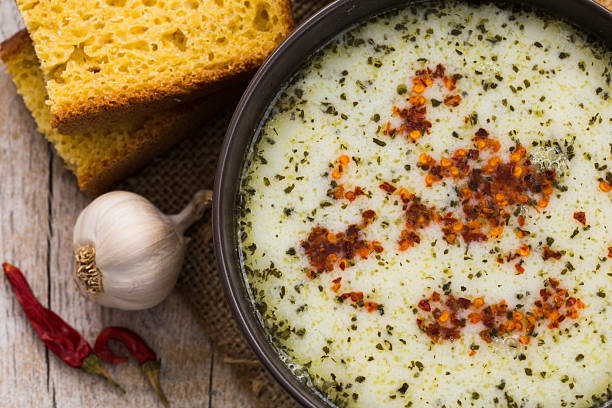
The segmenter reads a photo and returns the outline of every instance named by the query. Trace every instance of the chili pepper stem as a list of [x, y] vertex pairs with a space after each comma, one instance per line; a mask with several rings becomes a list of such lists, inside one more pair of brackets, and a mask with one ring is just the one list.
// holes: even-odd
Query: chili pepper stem
[[99, 375], [103, 377], [111, 384], [117, 388], [123, 393], [125, 394], [126, 392], [118, 383], [114, 381], [112, 377], [105, 371], [98, 356], [92, 353], [84, 360], [81, 369], [88, 373]]
[[159, 381], [159, 377], [161, 365], [160, 359], [155, 361], [148, 361], [140, 365], [141, 370], [145, 375], [151, 384], [164, 406], [169, 407], [169, 402], [164, 393], [162, 389]]

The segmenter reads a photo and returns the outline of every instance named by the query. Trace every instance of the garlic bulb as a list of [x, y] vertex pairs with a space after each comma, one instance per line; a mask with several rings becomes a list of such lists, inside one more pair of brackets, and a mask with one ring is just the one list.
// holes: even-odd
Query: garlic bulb
[[75, 280], [81, 292], [88, 298], [105, 306], [127, 310], [140, 310], [155, 306], [167, 297], [176, 282], [182, 266], [187, 239], [183, 235], [186, 229], [199, 218], [212, 199], [212, 192], [203, 190], [196, 193], [191, 203], [179, 214], [169, 216], [162, 213], [148, 200], [134, 193], [119, 191], [108, 193], [99, 197], [83, 210], [76, 221], [73, 234], [73, 245], [76, 257], [76, 275]]

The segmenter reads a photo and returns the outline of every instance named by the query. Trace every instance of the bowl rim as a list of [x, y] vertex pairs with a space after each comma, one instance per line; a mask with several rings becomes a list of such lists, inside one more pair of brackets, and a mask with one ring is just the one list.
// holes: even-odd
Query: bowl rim
[[[261, 87], [272, 80], [277, 86], [272, 91], [275, 96], [291, 76], [300, 70], [298, 65], [286, 70], [284, 77], [270, 78], [280, 61], [293, 51], [302, 56], [298, 59], [303, 61], [337, 34], [361, 21], [394, 8], [423, 3], [439, 2], [439, 0], [377, 0], [370, 13], [354, 18], [350, 15], [360, 4], [360, 0], [335, 0], [313, 14], [280, 44], [259, 69], [244, 92], [233, 114], [225, 136], [219, 157], [215, 176], [212, 219], [214, 245], [218, 271], [232, 314], [249, 345], [262, 364], [277, 382], [299, 403], [308, 408], [327, 408], [331, 406], [317, 391], [297, 378], [282, 359], [276, 348], [269, 340], [259, 316], [255, 312], [243, 279], [240, 266], [235, 228], [238, 186], [245, 156], [257, 133], [271, 99], [255, 108], [250, 105], [260, 100]], [[527, 5], [561, 17], [587, 32], [594, 34], [612, 47], [612, 11], [592, 0], [510, 0], [505, 3]], [[309, 42], [308, 36], [320, 25], [338, 14], [344, 14], [345, 18], [333, 28], [333, 34], [321, 34], [316, 42]], [[607, 25], [592, 26], [592, 18]], [[612, 408], [612, 399], [601, 407]], [[492, 2], [484, 0], [477, 3]], [[300, 50], [292, 51], [301, 46]]]

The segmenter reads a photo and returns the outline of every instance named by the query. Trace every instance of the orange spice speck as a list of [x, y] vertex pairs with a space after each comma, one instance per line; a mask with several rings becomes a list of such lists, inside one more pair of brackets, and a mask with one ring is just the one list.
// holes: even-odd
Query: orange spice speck
[[332, 280], [333, 285], [331, 286], [331, 290], [334, 292], [338, 292], [341, 286], [341, 283], [342, 277], [339, 277]]
[[481, 321], [481, 315], [478, 313], [472, 312], [474, 313], [470, 313], [468, 316], [469, 319], [472, 324], [475, 324]]
[[427, 174], [427, 175], [425, 178], [425, 182], [428, 187], [432, 186], [434, 182], [438, 181], [437, 180], [437, 177], [431, 174]]
[[519, 342], [524, 345], [528, 345], [530, 342], [530, 338], [527, 336], [521, 335], [519, 338]]
[[541, 208], [546, 208], [548, 204], [548, 200], [546, 199], [542, 199], [538, 202], [538, 206]]
[[483, 306], [484, 304], [484, 298], [482, 297], [478, 297], [480, 298], [475, 298], [472, 302], [473, 306], [477, 308], [479, 308]]
[[402, 200], [410, 200], [410, 199], [412, 196], [410, 192], [405, 188], [401, 188], [399, 191], [399, 194]]
[[500, 142], [496, 140], [492, 139], [488, 139], [487, 141], [487, 145], [489, 148], [495, 152], [497, 152], [500, 150], [501, 146]]
[[497, 156], [491, 157], [488, 161], [489, 166], [494, 167], [496, 167], [501, 161], [501, 159]]
[[449, 167], [452, 163], [450, 159], [446, 158], [442, 158], [440, 162], [441, 166], [445, 167]]
[[446, 310], [444, 310], [440, 316], [438, 320], [442, 323], [447, 322], [450, 317], [450, 313]]
[[419, 161], [420, 163], [425, 165], [429, 163], [432, 159], [428, 154], [424, 153], [421, 153], [419, 157]]
[[377, 310], [378, 306], [378, 303], [374, 302], [366, 302], [365, 301], [364, 306], [369, 314], [370, 313]]
[[522, 244], [517, 251], [520, 256], [528, 256], [530, 252], [530, 251], [529, 247], [525, 244]]
[[341, 155], [338, 159], [339, 163], [340, 163], [346, 166], [350, 162], [350, 158], [346, 155]]
[[511, 162], [517, 163], [518, 162], [521, 160], [521, 155], [517, 152], [515, 152], [511, 154], [510, 157]]
[[503, 228], [500, 226], [491, 228], [490, 235], [496, 238], [500, 236], [503, 231]]
[[332, 177], [335, 179], [339, 179], [341, 178], [341, 174], [338, 170], [334, 170], [332, 173]]
[[409, 136], [411, 140], [418, 140], [422, 135], [421, 131], [419, 130], [413, 130], [409, 132]]
[[424, 92], [425, 88], [425, 84], [424, 86], [422, 83], [418, 83], [414, 85], [412, 90], [416, 93], [420, 93]]
[[523, 171], [521, 166], [518, 165], [513, 168], [513, 173], [512, 173], [514, 177], [520, 177]]
[[476, 351], [475, 350], [471, 350], [469, 354], [470, 357], [473, 357], [476, 353]]
[[357, 251], [361, 258], [366, 259], [370, 253], [370, 252], [369, 248], [362, 248]]
[[459, 149], [455, 151], [454, 156], [457, 157], [462, 157], [466, 156], [467, 153], [465, 149]]
[[601, 191], [606, 192], [610, 192], [612, 188], [611, 184], [607, 182], [602, 180], [599, 184], [599, 187]]

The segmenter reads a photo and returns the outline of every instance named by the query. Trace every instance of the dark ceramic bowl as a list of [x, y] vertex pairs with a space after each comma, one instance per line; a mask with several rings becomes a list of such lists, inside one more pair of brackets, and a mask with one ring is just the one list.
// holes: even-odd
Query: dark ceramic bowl
[[[236, 230], [237, 204], [237, 193], [242, 167], [248, 150], [270, 103], [286, 81], [298, 70], [309, 56], [340, 32], [367, 18], [391, 9], [411, 4], [428, 3], [423, 0], [338, 0], [316, 13], [285, 40], [260, 68], [242, 97], [230, 123], [219, 159], [214, 188], [213, 215], [214, 241], [219, 272], [226, 292], [227, 299], [238, 323], [254, 352], [276, 380], [298, 401], [306, 407], [330, 407], [327, 403], [312, 389], [299, 380], [287, 367], [269, 340], [258, 318], [245, 288], [238, 255]], [[586, 0], [514, 0], [509, 3], [521, 3], [540, 8], [565, 19], [593, 34], [612, 47], [612, 12], [592, 1]], [[612, 400], [601, 407], [612, 408]]]

